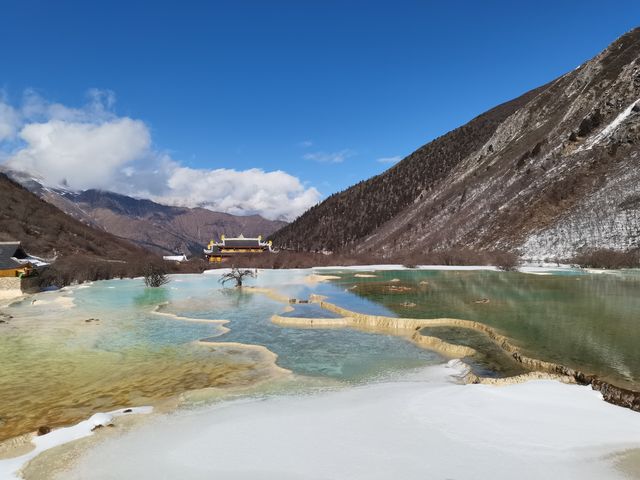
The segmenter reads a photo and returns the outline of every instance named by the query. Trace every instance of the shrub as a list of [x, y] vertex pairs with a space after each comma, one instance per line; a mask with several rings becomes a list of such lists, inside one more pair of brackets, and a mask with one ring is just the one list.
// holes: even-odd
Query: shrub
[[570, 263], [585, 268], [621, 269], [622, 268], [636, 268], [640, 267], [640, 251], [636, 250], [632, 251], [619, 251], [608, 249], [588, 249], [579, 253], [569, 260]]
[[146, 267], [144, 274], [144, 282], [147, 287], [157, 288], [168, 283], [169, 279], [167, 276], [165, 271], [160, 267], [156, 265], [151, 264]]
[[500, 270], [505, 271], [516, 271], [520, 263], [520, 259], [518, 255], [512, 252], [501, 251], [490, 252], [494, 259], [493, 264], [495, 266]]
[[241, 271], [238, 267], [233, 267], [231, 272], [222, 275], [219, 280], [220, 283], [225, 284], [229, 281], [235, 281], [235, 285], [238, 289], [242, 287], [244, 278], [247, 277], [254, 278], [256, 275], [255, 271], [246, 269]]

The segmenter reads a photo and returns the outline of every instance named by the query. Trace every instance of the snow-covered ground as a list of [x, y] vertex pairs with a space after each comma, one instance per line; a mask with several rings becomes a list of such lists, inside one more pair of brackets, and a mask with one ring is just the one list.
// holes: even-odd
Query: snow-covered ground
[[51, 432], [45, 435], [34, 437], [32, 442], [35, 448], [26, 454], [12, 458], [0, 460], [0, 479], [6, 480], [14, 478], [20, 478], [18, 475], [19, 470], [29, 461], [45, 451], [60, 445], [70, 442], [92, 435], [94, 431], [97, 427], [105, 427], [117, 421], [117, 417], [124, 415], [141, 414], [147, 414], [152, 412], [152, 407], [139, 407], [135, 408], [122, 409], [107, 413], [96, 413], [88, 419], [72, 426], [58, 429]]
[[370, 271], [379, 270], [377, 271], [390, 270], [421, 269], [426, 270], [457, 271], [461, 271], [465, 270], [469, 271], [478, 270], [487, 270], [496, 271], [498, 268], [491, 266], [461, 266], [439, 265], [420, 265], [410, 268], [400, 264], [380, 264], [376, 265], [343, 266], [328, 266], [314, 267], [314, 270], [337, 270]]
[[538, 381], [504, 387], [454, 384], [449, 377], [456, 370], [438, 365], [401, 380], [305, 396], [296, 395], [234, 401], [162, 417], [119, 438], [110, 438], [83, 457], [65, 479], [175, 478], [190, 479], [367, 479], [505, 479], [578, 478], [582, 480], [626, 478], [614, 468], [611, 454], [627, 449], [640, 447], [640, 414], [605, 403], [598, 394], [589, 388], [550, 381]]
[[[288, 269], [294, 271], [352, 271], [361, 272], [411, 270], [446, 271], [500, 271], [497, 267], [493, 266], [479, 265], [475, 266], [447, 265], [418, 265], [414, 267], [409, 267], [399, 264], [378, 264], [374, 265], [341, 266], [339, 265], [329, 266], [320, 266], [309, 269]], [[518, 271], [523, 273], [542, 274], [550, 274], [557, 272], [576, 270], [573, 266], [566, 264], [562, 264], [543, 262], [533, 262], [531, 263], [525, 263], [518, 267]], [[221, 268], [219, 269], [204, 270], [203, 274], [208, 275], [218, 276], [230, 272], [231, 268]], [[264, 269], [258, 269], [259, 272]]]

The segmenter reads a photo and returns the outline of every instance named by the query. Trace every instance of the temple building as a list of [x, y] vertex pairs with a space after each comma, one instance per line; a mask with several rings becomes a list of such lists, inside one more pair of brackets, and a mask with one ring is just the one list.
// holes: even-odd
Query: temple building
[[33, 266], [29, 259], [29, 257], [23, 249], [19, 241], [11, 241], [9, 242], [0, 242], [0, 277], [22, 277], [27, 276], [33, 272]]
[[248, 238], [241, 235], [238, 237], [228, 238], [222, 235], [219, 243], [212, 240], [204, 251], [206, 257], [210, 263], [220, 262], [227, 258], [241, 254], [252, 254], [263, 253], [272, 251], [271, 245], [271, 241], [264, 242], [261, 235], [255, 238]]

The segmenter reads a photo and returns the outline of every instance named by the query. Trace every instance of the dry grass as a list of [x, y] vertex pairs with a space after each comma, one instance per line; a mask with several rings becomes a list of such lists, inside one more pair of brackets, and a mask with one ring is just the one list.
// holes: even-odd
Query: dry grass
[[521, 262], [515, 253], [500, 251], [476, 251], [459, 249], [433, 252], [422, 252], [390, 257], [385, 257], [363, 254], [333, 254], [327, 255], [319, 253], [285, 251], [269, 254], [248, 254], [235, 256], [219, 264], [212, 264], [210, 268], [226, 268], [230, 267], [279, 269], [296, 268], [310, 268], [324, 266], [343, 266], [389, 264], [400, 264], [410, 268], [421, 264], [442, 265], [493, 265], [504, 270], [514, 270]]
[[570, 263], [585, 268], [599, 268], [610, 269], [633, 268], [640, 268], [640, 250], [635, 250], [623, 252], [607, 249], [591, 249], [580, 253], [567, 261]]

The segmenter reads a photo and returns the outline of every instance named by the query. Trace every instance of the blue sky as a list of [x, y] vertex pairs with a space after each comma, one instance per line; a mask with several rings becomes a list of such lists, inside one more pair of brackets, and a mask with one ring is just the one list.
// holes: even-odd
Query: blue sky
[[[33, 129], [29, 136], [19, 135], [26, 124], [55, 121], [101, 123], [126, 118], [143, 124], [147, 138], [127, 153], [136, 167], [128, 170], [130, 177], [145, 175], [144, 163], [168, 161], [192, 171], [262, 169], [265, 173], [280, 169], [301, 182], [294, 190], [317, 188], [317, 197], [308, 196], [297, 207], [383, 171], [392, 164], [379, 160], [405, 156], [426, 142], [462, 124], [491, 107], [561, 75], [598, 53], [640, 19], [640, 2], [593, 1], [537, 2], [481, 1], [436, 2], [420, 1], [368, 2], [344, 1], [126, 2], [5, 1], [0, 12], [2, 56], [0, 63], [0, 100], [21, 119], [0, 147], [8, 159], [43, 132]], [[25, 95], [38, 98], [39, 104], [77, 109], [76, 114], [25, 114]], [[262, 213], [271, 205], [263, 200], [246, 198], [234, 207], [213, 202], [213, 206], [235, 213]], [[86, 92], [99, 88], [100, 103], [110, 115], [93, 117], [97, 97]], [[121, 178], [99, 187], [123, 186]], [[42, 151], [21, 153], [32, 160]], [[92, 186], [88, 177], [76, 186]], [[178, 192], [168, 200], [180, 203]], [[140, 124], [130, 124], [140, 134]]]

